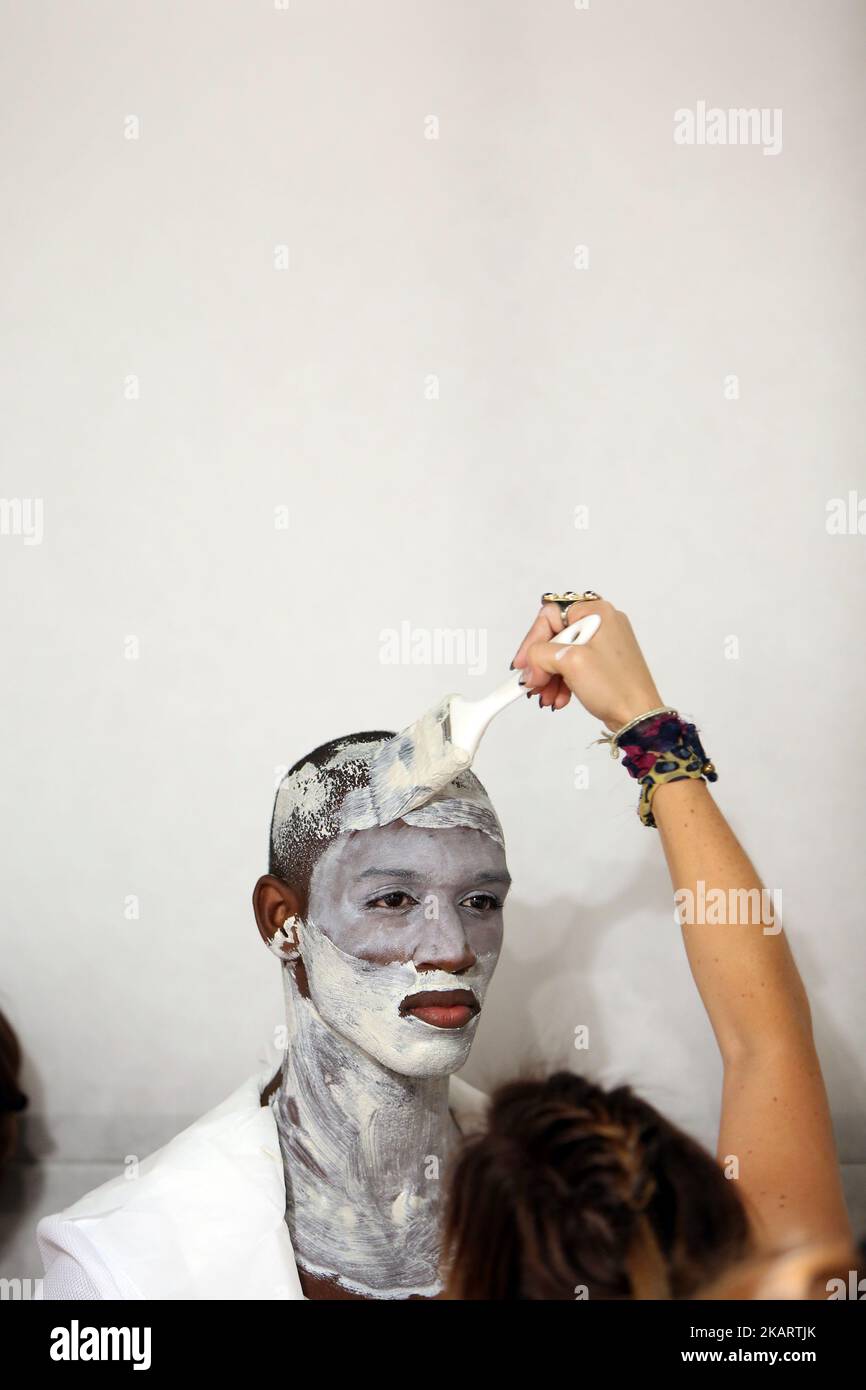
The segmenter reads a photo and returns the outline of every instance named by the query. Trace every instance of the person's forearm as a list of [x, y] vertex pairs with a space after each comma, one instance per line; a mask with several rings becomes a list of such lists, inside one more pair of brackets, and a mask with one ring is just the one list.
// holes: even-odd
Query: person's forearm
[[792, 1046], [767, 1043], [725, 1066], [717, 1154], [718, 1161], [729, 1171], [733, 1158], [738, 1164], [734, 1172], [756, 1235], [762, 1244], [773, 1246], [851, 1238], [829, 1106], [817, 1053], [811, 1042], [803, 1040]]
[[[685, 780], [661, 785], [655, 792], [652, 807], [678, 902], [683, 935], [690, 966], [726, 1063], [778, 1044], [811, 1045], [811, 1017], [806, 993], [779, 921], [774, 921], [769, 895], [762, 893], [762, 882], [702, 780]], [[694, 907], [692, 923], [682, 921], [689, 908]]]

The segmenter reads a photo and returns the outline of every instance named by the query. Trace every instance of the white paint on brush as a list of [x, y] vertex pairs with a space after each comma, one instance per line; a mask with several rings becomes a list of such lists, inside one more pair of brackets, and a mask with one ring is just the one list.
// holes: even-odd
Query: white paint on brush
[[[388, 817], [426, 828], [448, 828], [462, 825], [480, 830], [504, 846], [503, 830], [491, 803], [478, 780], [467, 769], [462, 754], [434, 769], [436, 758], [431, 714], [418, 723], [428, 731], [418, 744], [419, 751], [411, 773], [399, 759], [399, 740], [408, 738], [406, 734], [375, 742], [351, 741], [339, 748], [321, 769], [309, 761], [283, 780], [277, 793], [273, 823], [277, 834], [291, 822], [296, 828], [295, 833], [315, 839], [332, 839], [335, 833], [371, 829], [383, 823], [381, 807], [377, 807], [375, 784], [349, 788], [336, 811], [329, 803], [329, 774], [336, 768], [363, 762], [380, 771], [372, 777], [393, 779]], [[406, 805], [399, 816], [390, 814], [401, 796]], [[410, 780], [415, 776], [426, 779], [422, 788]], [[409, 739], [410, 757], [415, 759], [414, 740]]]
[[385, 744], [371, 762], [370, 781], [371, 802], [379, 825], [385, 825], [427, 802], [470, 766], [473, 754], [453, 743], [448, 732], [448, 716], [452, 697], [448, 696], [408, 728]]

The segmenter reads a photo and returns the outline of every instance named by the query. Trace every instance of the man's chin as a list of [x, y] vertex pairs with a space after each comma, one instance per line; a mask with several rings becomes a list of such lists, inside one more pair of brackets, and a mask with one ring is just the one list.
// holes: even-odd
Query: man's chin
[[415, 1019], [406, 1019], [408, 1031], [405, 1040], [383, 1041], [380, 1046], [369, 1047], [370, 1053], [385, 1067], [401, 1075], [422, 1078], [446, 1077], [459, 1070], [467, 1062], [474, 1036], [474, 1028], [471, 1024], [464, 1029], [436, 1028]]

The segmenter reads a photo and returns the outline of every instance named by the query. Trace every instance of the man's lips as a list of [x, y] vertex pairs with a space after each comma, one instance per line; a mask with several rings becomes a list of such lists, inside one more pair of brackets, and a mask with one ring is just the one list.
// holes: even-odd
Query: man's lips
[[430, 1025], [441, 1028], [454, 1029], [463, 1027], [475, 1015], [481, 1010], [476, 996], [469, 990], [453, 990], [451, 991], [432, 991], [420, 992], [407, 996], [400, 1005], [400, 1015], [405, 1016], [413, 1016]]

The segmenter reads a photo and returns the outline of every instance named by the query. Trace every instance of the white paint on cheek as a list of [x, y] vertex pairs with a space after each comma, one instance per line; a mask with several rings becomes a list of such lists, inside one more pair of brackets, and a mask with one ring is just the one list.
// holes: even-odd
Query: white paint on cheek
[[441, 1029], [414, 1017], [400, 1015], [400, 1004], [410, 993], [471, 989], [481, 1006], [496, 962], [496, 953], [479, 956], [473, 966], [456, 977], [452, 972], [433, 970], [418, 971], [414, 962], [382, 964], [362, 960], [340, 950], [314, 921], [300, 922], [298, 932], [313, 1003], [324, 1021], [383, 1065], [405, 1076], [442, 1076], [458, 1070], [466, 1061], [477, 1024], [477, 1014], [461, 1029]]

